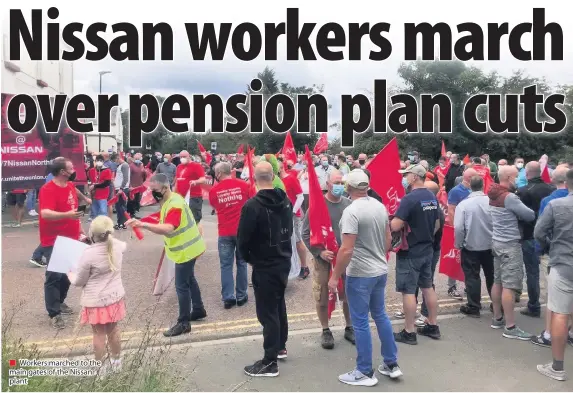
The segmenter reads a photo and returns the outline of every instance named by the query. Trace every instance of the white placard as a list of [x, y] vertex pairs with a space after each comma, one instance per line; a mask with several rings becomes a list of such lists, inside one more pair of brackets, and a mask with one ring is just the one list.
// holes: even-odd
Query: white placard
[[75, 268], [83, 252], [88, 246], [87, 244], [66, 237], [58, 236], [55, 242], [47, 270], [53, 272], [63, 273], [66, 274], [71, 271], [75, 271]]

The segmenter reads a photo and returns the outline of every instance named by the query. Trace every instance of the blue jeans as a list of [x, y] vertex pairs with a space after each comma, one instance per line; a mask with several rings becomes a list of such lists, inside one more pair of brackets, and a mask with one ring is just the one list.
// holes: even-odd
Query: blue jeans
[[91, 212], [90, 216], [92, 219], [98, 216], [105, 215], [105, 217], [108, 213], [107, 205], [107, 201], [106, 199], [98, 200], [93, 199], [92, 201]]
[[26, 209], [28, 212], [35, 209], [36, 197], [36, 193], [35, 189], [33, 190], [28, 191], [27, 196], [26, 205]]
[[533, 312], [540, 312], [540, 305], [539, 301], [540, 293], [540, 256], [538, 251], [538, 247], [535, 240], [524, 240], [522, 244], [522, 248], [524, 264], [525, 265], [527, 289], [528, 293], [528, 309]]
[[193, 259], [187, 262], [175, 264], [175, 286], [178, 299], [179, 309], [179, 314], [178, 323], [189, 324], [191, 316], [191, 307], [195, 310], [203, 310], [204, 306], [202, 300], [200, 289], [194, 273], [196, 259]]
[[346, 294], [355, 335], [357, 354], [357, 370], [365, 374], [372, 372], [372, 340], [369, 322], [369, 311], [373, 319], [374, 319], [381, 344], [381, 351], [384, 363], [388, 364], [397, 363], [397, 348], [393, 333], [391, 322], [386, 313], [385, 306], [385, 289], [387, 281], [387, 274], [381, 276], [364, 278], [360, 277], [351, 277], [347, 276], [345, 283]]
[[[239, 255], [237, 247], [237, 240], [236, 236], [223, 236], [218, 238], [218, 249], [220, 260], [222, 295], [222, 301], [242, 301], [247, 297], [248, 279], [248, 273], [247, 264]], [[235, 281], [233, 277], [233, 266], [236, 258], [237, 265], [236, 280], [236, 297], [235, 294]]]

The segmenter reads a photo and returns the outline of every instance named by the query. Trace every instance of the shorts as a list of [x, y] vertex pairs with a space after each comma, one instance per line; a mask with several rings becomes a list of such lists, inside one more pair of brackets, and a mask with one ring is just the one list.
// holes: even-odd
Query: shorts
[[201, 197], [194, 197], [189, 199], [189, 205], [193, 215], [194, 219], [197, 224], [201, 222], [202, 216], [203, 198]]
[[[322, 260], [317, 258], [313, 258], [313, 294], [316, 304], [322, 307], [327, 307], [329, 298], [328, 282], [330, 277], [331, 264]], [[339, 298], [342, 302], [346, 300], [344, 293], [339, 293]]]
[[295, 242], [297, 243], [302, 241], [302, 232], [303, 222], [302, 217], [300, 217], [294, 216], [293, 229], [294, 236], [295, 238]]
[[22, 207], [25, 205], [26, 201], [26, 193], [8, 193], [7, 198], [7, 204], [10, 206], [14, 206], [18, 205], [18, 207]]
[[433, 253], [420, 258], [405, 258], [397, 256], [396, 263], [396, 291], [403, 294], [408, 294], [415, 295], [417, 287], [424, 289], [433, 288], [432, 269]]
[[506, 243], [494, 241], [492, 249], [494, 257], [494, 284], [500, 284], [503, 288], [517, 291], [521, 291], [523, 286], [524, 270], [524, 264], [522, 248], [520, 242], [512, 242]]
[[569, 314], [573, 313], [573, 282], [565, 279], [560, 273], [558, 269], [552, 268], [547, 278], [548, 284], [548, 293], [547, 308], [553, 312], [560, 314]]

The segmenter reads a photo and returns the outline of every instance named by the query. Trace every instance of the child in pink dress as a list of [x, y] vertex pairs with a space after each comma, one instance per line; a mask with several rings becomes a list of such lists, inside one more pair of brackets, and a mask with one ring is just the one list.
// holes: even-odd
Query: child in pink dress
[[106, 351], [106, 337], [111, 351], [110, 362], [113, 370], [121, 369], [121, 351], [120, 330], [117, 323], [124, 319], [126, 312], [124, 300], [125, 292], [121, 279], [122, 257], [126, 247], [125, 243], [113, 238], [113, 221], [107, 216], [98, 216], [91, 222], [89, 234], [92, 244], [84, 251], [78, 264], [76, 273], [67, 273], [73, 286], [83, 287], [81, 299], [82, 310], [80, 320], [80, 324], [91, 324], [93, 332], [93, 343], [95, 360], [103, 361]]

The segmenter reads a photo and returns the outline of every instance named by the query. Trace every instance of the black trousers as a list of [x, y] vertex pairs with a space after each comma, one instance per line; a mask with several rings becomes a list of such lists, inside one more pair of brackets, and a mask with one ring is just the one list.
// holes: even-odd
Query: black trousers
[[280, 273], [261, 271], [255, 268], [252, 273], [252, 282], [255, 296], [257, 317], [263, 328], [264, 346], [264, 354], [263, 363], [266, 364], [277, 361], [278, 352], [286, 348], [286, 344], [288, 336], [288, 325], [285, 298], [285, 291], [288, 280], [288, 273]]
[[[70, 282], [66, 274], [48, 271], [46, 271], [45, 276], [44, 290], [45, 298], [45, 303], [46, 309], [50, 318], [53, 318], [61, 313], [60, 307], [62, 303], [64, 303], [71, 283]], [[42, 250], [47, 262], [49, 263], [53, 249], [53, 247], [43, 247]]]
[[465, 278], [465, 283], [468, 301], [467, 304], [470, 308], [478, 310], [481, 309], [481, 285], [480, 268], [483, 270], [486, 282], [486, 288], [491, 298], [491, 290], [494, 279], [494, 272], [493, 255], [491, 250], [477, 251], [472, 251], [465, 249], [461, 249], [461, 263]]
[[134, 195], [134, 198], [127, 201], [127, 211], [130, 215], [132, 218], [140, 209], [140, 204], [142, 193], [137, 193], [139, 194]]

